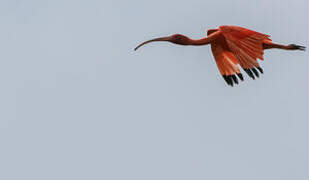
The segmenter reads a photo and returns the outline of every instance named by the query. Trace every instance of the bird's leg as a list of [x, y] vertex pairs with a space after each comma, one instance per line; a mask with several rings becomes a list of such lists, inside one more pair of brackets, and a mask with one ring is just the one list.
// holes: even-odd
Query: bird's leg
[[288, 50], [300, 50], [305, 51], [306, 47], [294, 44], [285, 45], [277, 44], [270, 42], [264, 42], [263, 45], [263, 49], [270, 49], [274, 48]]

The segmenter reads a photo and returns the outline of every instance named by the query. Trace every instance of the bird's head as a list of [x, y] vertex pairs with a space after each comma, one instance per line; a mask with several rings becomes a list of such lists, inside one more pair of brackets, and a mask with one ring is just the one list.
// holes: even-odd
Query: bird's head
[[175, 44], [184, 45], [189, 45], [190, 39], [187, 37], [183, 35], [179, 34], [175, 34], [170, 36], [157, 38], [146, 41], [137, 46], [134, 50], [136, 50], [140, 47], [148, 43], [158, 41], [167, 41]]

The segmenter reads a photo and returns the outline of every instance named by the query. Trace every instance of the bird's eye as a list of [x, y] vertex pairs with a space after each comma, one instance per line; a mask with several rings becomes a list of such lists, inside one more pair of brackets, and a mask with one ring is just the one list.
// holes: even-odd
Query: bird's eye
[[180, 40], [181, 38], [181, 36], [177, 35], [176, 35], [173, 37], [177, 40]]

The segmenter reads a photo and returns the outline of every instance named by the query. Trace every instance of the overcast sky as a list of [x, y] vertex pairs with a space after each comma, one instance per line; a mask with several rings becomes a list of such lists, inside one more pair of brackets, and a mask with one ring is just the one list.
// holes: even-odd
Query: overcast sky
[[0, 0], [0, 63], [0, 180], [19, 180], [23, 179], [40, 180], [96, 179], [101, 180], [309, 180], [309, 119], [308, 115], [309, 87], [309, 52], [272, 50], [265, 52], [264, 61], [260, 63], [264, 70], [262, 77], [254, 81], [245, 76], [245, 81], [233, 88], [227, 86], [219, 73], [209, 46], [195, 47], [186, 47], [163, 43], [150, 44], [134, 52], [133, 48], [142, 41], [157, 37], [180, 33], [193, 38], [200, 38], [206, 35], [206, 30], [221, 25], [238, 25], [271, 35], [273, 41], [286, 44], [292, 43], [309, 46], [309, 2], [305, 0], [261, 0], [257, 1], [237, 0], [192, 0], [188, 1], [170, 0], [158, 0], [153, 1], [133, 0]]

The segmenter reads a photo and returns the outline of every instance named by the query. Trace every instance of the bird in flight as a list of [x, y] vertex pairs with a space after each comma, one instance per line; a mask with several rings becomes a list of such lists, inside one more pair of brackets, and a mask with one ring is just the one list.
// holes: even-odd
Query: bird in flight
[[221, 26], [217, 29], [211, 29], [207, 31], [207, 36], [203, 38], [199, 39], [192, 39], [183, 35], [179, 34], [175, 34], [170, 36], [157, 38], [146, 41], [137, 46], [134, 50], [136, 50], [142, 46], [148, 43], [158, 41], [165, 41], [180, 45], [192, 45], [197, 46], [210, 44], [212, 52], [219, 70], [222, 76], [228, 85], [232, 86], [239, 83], [239, 78], [242, 82], [244, 79], [242, 74], [240, 71], [239, 64], [252, 80], [259, 76], [259, 72], [263, 74], [263, 70], [258, 63], [257, 59], [263, 60], [263, 54], [265, 49], [274, 49], [272, 48], [287, 50], [300, 50], [304, 51], [306, 47], [294, 44], [284, 45], [273, 43], [269, 35], [264, 34], [247, 29], [242, 27], [234, 26]]

